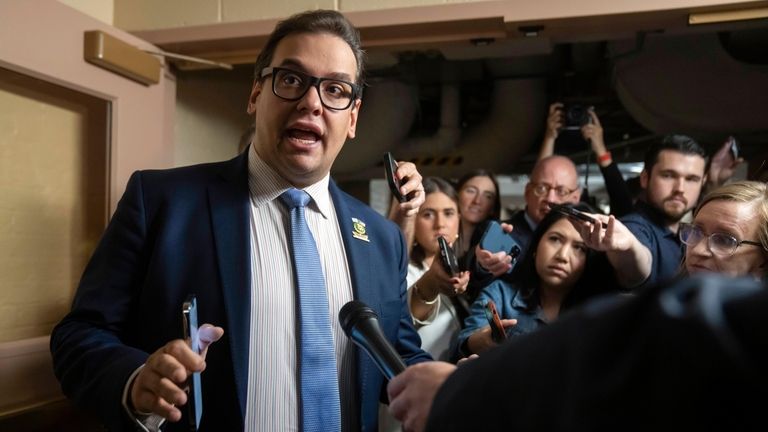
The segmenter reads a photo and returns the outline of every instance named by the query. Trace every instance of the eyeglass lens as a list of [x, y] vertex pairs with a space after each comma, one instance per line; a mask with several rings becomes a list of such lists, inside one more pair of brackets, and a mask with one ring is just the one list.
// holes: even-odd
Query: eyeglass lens
[[344, 81], [325, 78], [317, 78], [300, 72], [279, 68], [273, 68], [273, 92], [280, 97], [289, 100], [297, 100], [303, 97], [310, 87], [317, 87], [321, 102], [325, 106], [332, 109], [345, 109], [350, 106], [355, 95], [355, 91], [352, 84]]
[[[735, 238], [727, 234], [721, 233], [714, 233], [706, 236], [709, 249], [714, 253], [720, 255], [729, 255], [734, 253], [740, 242]], [[682, 225], [680, 231], [681, 241], [690, 247], [695, 247], [705, 236], [702, 230], [698, 227], [694, 225]]]
[[549, 191], [554, 189], [556, 194], [561, 197], [567, 196], [569, 194], [574, 191], [568, 189], [563, 186], [559, 186], [555, 187], [547, 184], [539, 183], [540, 184], [535, 184], [533, 190], [535, 195], [541, 197], [547, 195]]

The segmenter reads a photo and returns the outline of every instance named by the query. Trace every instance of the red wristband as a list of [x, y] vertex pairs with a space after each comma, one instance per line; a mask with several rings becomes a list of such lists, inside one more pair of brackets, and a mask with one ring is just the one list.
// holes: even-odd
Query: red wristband
[[603, 162], [612, 161], [612, 157], [610, 152], [607, 152], [597, 157], [597, 161], [601, 163]]

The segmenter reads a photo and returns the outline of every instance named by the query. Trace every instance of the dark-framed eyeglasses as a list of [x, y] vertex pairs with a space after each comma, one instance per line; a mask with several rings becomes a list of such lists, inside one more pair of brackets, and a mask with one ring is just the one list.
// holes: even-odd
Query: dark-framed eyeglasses
[[569, 189], [564, 186], [554, 186], [544, 183], [531, 183], [531, 187], [534, 194], [538, 197], [543, 197], [548, 195], [550, 190], [554, 190], [557, 196], [561, 197], [565, 197], [569, 195], [578, 190], [578, 187], [574, 189]]
[[294, 101], [301, 99], [311, 87], [316, 88], [323, 106], [335, 110], [344, 110], [350, 107], [360, 93], [360, 87], [354, 83], [333, 78], [319, 78], [302, 72], [280, 67], [265, 67], [260, 74], [261, 79], [272, 74], [272, 90], [275, 95], [285, 100]]
[[702, 239], [707, 238], [707, 244], [708, 248], [713, 254], [724, 257], [733, 255], [738, 248], [743, 244], [761, 247], [763, 247], [762, 243], [748, 240], [739, 240], [729, 234], [723, 233], [714, 233], [706, 235], [700, 227], [696, 225], [685, 223], [681, 223], [678, 232], [680, 240], [688, 247], [695, 247]]

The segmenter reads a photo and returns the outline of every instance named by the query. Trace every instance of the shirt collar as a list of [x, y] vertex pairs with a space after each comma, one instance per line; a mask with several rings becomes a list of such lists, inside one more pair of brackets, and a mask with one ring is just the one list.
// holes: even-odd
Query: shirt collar
[[[513, 298], [511, 304], [512, 308], [521, 311], [528, 311], [528, 304], [523, 298], [520, 291], [517, 291], [516, 295]], [[542, 322], [546, 322], [545, 318], [544, 320], [543, 310], [539, 304], [535, 308], [534, 313], [535, 319], [536, 319]]]
[[[293, 187], [288, 181], [283, 178], [266, 163], [258, 154], [252, 144], [249, 148], [248, 161], [248, 180], [250, 193], [253, 204], [257, 207], [265, 204], [274, 200], [287, 190]], [[332, 205], [329, 190], [330, 175], [326, 174], [322, 179], [317, 182], [302, 189], [309, 194], [312, 199], [313, 206], [310, 202], [310, 207], [320, 212], [323, 217], [327, 219], [330, 213]]]
[[641, 199], [636, 202], [635, 207], [636, 211], [644, 216], [653, 223], [654, 227], [666, 235], [671, 236], [676, 236], [676, 233], [673, 232], [668, 228], [662, 212], [644, 200]]
[[528, 224], [531, 229], [531, 231], [535, 231], [537, 227], [538, 224], [534, 222], [532, 218], [529, 215], [526, 208], [526, 210], [523, 214], [525, 220]]

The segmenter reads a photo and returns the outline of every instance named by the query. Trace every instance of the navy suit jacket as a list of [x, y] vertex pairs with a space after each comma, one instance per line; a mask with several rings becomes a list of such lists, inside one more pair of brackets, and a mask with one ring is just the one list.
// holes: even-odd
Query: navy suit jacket
[[[134, 172], [110, 222], [83, 275], [71, 311], [54, 329], [50, 340], [55, 370], [65, 393], [79, 405], [94, 410], [111, 430], [134, 429], [121, 405], [121, 394], [131, 373], [153, 352], [171, 340], [182, 337], [182, 303], [190, 292], [198, 296], [199, 322], [223, 326], [226, 335], [210, 347], [202, 377], [204, 407], [201, 430], [242, 430], [247, 391], [251, 276], [247, 152], [229, 161], [158, 171]], [[408, 365], [431, 359], [422, 349], [405, 301], [407, 260], [403, 237], [396, 226], [362, 203], [343, 192], [331, 180], [329, 189], [338, 217], [349, 264], [354, 297], [376, 310], [383, 331]], [[377, 429], [377, 409], [385, 380], [372, 361], [356, 347], [358, 422], [362, 430]], [[352, 217], [365, 222], [369, 242], [353, 237]], [[178, 423], [166, 425], [166, 430], [186, 430], [186, 417]], [[274, 325], [294, 325], [276, 321]]]

